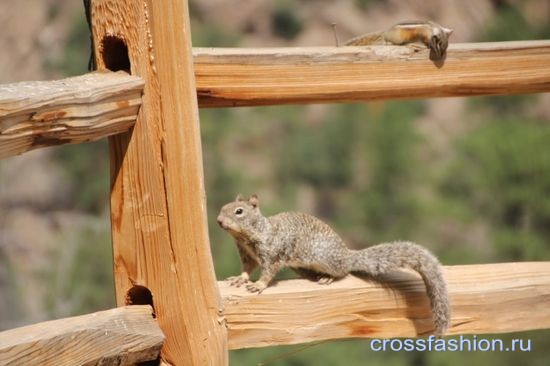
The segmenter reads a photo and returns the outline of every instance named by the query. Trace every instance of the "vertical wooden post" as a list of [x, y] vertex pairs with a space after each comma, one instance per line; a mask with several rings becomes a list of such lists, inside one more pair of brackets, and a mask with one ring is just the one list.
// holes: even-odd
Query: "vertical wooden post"
[[176, 365], [227, 365], [227, 343], [225, 326], [220, 318], [221, 300], [215, 280], [208, 239], [200, 136], [187, 0], [93, 0], [92, 5], [92, 26], [98, 69], [131, 69], [132, 74], [144, 78], [145, 84], [142, 107], [133, 131], [110, 139], [112, 174], [111, 207], [117, 304], [149, 302], [147, 288], [151, 293], [155, 312], [166, 339], [160, 356], [165, 363]]

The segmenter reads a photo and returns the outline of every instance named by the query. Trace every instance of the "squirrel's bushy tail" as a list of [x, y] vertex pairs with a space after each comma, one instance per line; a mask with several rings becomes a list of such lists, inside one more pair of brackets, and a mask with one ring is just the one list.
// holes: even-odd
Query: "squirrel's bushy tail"
[[436, 257], [426, 249], [416, 244], [409, 242], [395, 242], [379, 244], [356, 252], [350, 257], [352, 271], [363, 272], [373, 276], [376, 276], [392, 272], [400, 268], [409, 268], [419, 273], [422, 277], [426, 287], [432, 310], [435, 326], [435, 331], [436, 335], [443, 335], [446, 331], [451, 321], [450, 306], [445, 279], [443, 277], [440, 264]]
[[373, 33], [364, 34], [350, 39], [343, 44], [346, 46], [358, 46], [377, 45], [381, 45], [385, 44], [383, 37], [383, 32], [371, 32]]

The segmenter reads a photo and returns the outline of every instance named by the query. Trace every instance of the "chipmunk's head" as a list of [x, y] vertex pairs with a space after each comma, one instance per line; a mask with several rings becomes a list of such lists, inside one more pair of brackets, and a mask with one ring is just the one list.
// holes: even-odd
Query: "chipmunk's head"
[[442, 58], [445, 53], [448, 46], [448, 39], [453, 32], [453, 29], [443, 27], [432, 22], [434, 26], [432, 30], [433, 32], [429, 41], [428, 47], [433, 51], [435, 58], [439, 59]]
[[240, 194], [236, 197], [235, 201], [227, 204], [222, 207], [218, 216], [217, 221], [221, 228], [229, 232], [232, 236], [237, 237], [245, 233], [255, 225], [262, 216], [259, 207], [259, 201], [258, 196], [254, 194], [248, 199], [243, 198]]

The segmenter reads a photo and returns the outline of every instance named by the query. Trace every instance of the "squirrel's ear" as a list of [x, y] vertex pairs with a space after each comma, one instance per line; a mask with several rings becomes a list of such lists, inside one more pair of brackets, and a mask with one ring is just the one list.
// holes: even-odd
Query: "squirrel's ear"
[[257, 195], [255, 194], [251, 195], [249, 202], [253, 207], [258, 207], [259, 203], [259, 199]]
[[236, 198], [235, 199], [236, 202], [240, 202], [245, 201], [245, 200], [241, 194], [238, 194]]
[[451, 35], [453, 33], [453, 29], [443, 27], [443, 29], [444, 33], [448, 36], [447, 37]]

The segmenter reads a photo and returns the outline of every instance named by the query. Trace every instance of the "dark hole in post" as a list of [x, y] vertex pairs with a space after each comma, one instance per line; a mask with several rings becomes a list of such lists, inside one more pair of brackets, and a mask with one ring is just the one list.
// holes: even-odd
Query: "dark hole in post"
[[128, 54], [128, 49], [126, 44], [122, 38], [116, 36], [110, 35], [106, 35], [102, 40], [101, 51], [101, 55], [106, 68], [112, 71], [117, 71], [122, 70], [130, 73], [130, 62]]
[[133, 287], [128, 290], [126, 297], [126, 305], [150, 305], [153, 309], [153, 317], [156, 317], [155, 310], [153, 302], [153, 297], [151, 291], [147, 288], [143, 286], [138, 285], [134, 285]]
[[158, 358], [158, 359], [150, 361], [141, 362], [136, 364], [138, 366], [156, 366], [160, 365], [160, 358]]

